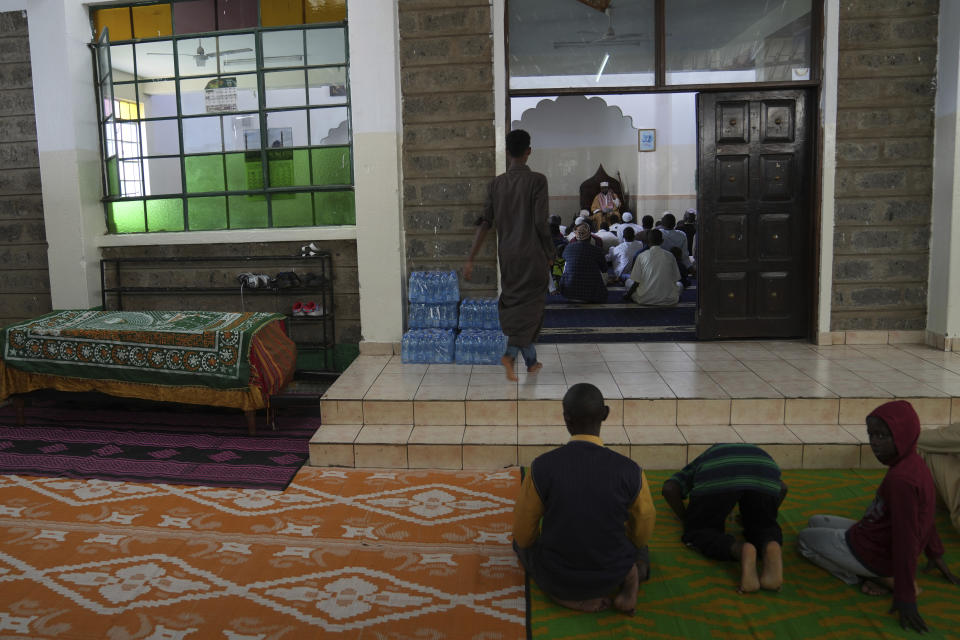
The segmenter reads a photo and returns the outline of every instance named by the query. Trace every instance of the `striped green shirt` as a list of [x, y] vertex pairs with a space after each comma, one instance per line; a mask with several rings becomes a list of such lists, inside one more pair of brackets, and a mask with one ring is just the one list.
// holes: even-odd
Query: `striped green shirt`
[[771, 457], [756, 445], [741, 443], [713, 445], [670, 478], [683, 487], [683, 498], [747, 490], [778, 496], [781, 490], [780, 469]]

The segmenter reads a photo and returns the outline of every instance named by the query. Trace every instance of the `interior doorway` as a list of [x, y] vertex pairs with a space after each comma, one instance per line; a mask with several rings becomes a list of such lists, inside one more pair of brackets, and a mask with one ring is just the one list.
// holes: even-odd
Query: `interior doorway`
[[635, 224], [649, 214], [657, 226], [668, 211], [680, 224], [686, 212], [695, 212], [688, 250], [694, 267], [677, 305], [658, 308], [642, 307], [622, 298], [626, 288], [611, 282], [607, 302], [587, 304], [556, 297], [548, 301], [543, 340], [557, 342], [600, 342], [779, 337], [802, 337], [809, 334], [813, 296], [810, 257], [814, 239], [811, 186], [814, 173], [811, 127], [815, 120], [809, 89], [770, 90], [760, 91], [584, 95], [511, 99], [512, 128], [525, 128], [533, 137], [530, 167], [548, 176], [551, 214], [559, 216], [566, 233], [583, 206], [581, 188], [597, 171], [610, 176], [622, 193], [621, 215], [629, 211]]
[[[584, 188], [598, 190], [601, 176], [610, 183], [621, 200], [617, 213], [621, 223], [626, 212], [639, 233], [644, 216], [657, 225], [668, 212], [681, 224], [686, 211], [694, 212], [697, 205], [697, 126], [695, 93], [679, 93], [636, 93], [539, 97], [515, 97], [511, 99], [512, 129], [523, 128], [531, 134], [533, 151], [528, 163], [532, 169], [547, 175], [550, 195], [550, 213], [559, 217], [565, 234], [571, 234], [573, 222], [596, 194], [584, 192]], [[687, 341], [696, 339], [697, 278], [692, 271], [678, 303], [670, 306], [642, 306], [623, 298], [627, 291], [622, 281], [608, 283], [606, 302], [585, 303], [558, 295], [548, 297], [542, 342], [592, 342]], [[683, 244], [685, 255], [695, 255], [696, 248], [693, 242]]]

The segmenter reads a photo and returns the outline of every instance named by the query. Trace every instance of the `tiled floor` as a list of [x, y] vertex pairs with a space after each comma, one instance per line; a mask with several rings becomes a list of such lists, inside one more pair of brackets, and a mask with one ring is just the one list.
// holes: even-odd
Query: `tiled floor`
[[715, 442], [742, 440], [762, 444], [788, 468], [875, 465], [865, 442], [863, 416], [887, 398], [906, 398], [913, 402], [925, 427], [960, 420], [960, 361], [960, 355], [913, 344], [818, 346], [796, 341], [698, 343], [538, 344], [538, 356], [545, 366], [537, 375], [526, 375], [521, 364], [519, 382], [506, 381], [501, 366], [402, 364], [399, 356], [361, 356], [323, 395], [322, 406], [324, 424], [312, 442], [313, 464], [455, 468], [493, 467], [528, 463], [532, 457], [566, 440], [560, 400], [571, 384], [589, 382], [599, 387], [612, 411], [601, 432], [606, 443], [650, 466], [674, 468]]

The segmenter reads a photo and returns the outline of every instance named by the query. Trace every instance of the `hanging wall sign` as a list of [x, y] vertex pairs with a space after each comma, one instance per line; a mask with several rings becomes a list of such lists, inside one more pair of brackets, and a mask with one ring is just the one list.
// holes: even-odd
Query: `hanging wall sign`
[[237, 111], [237, 86], [235, 77], [223, 77], [212, 79], [206, 84], [204, 94], [206, 113], [212, 113], [233, 112]]

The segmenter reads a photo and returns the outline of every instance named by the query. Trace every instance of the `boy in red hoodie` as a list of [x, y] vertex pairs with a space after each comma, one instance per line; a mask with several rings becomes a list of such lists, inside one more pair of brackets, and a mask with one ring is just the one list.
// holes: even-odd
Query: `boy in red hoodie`
[[863, 581], [862, 592], [873, 595], [894, 592], [890, 612], [898, 611], [901, 627], [923, 632], [929, 629], [917, 610], [915, 580], [918, 556], [924, 551], [931, 566], [936, 566], [948, 581], [958, 585], [958, 580], [950, 571], [943, 559], [944, 550], [934, 524], [936, 494], [931, 474], [915, 448], [920, 432], [919, 418], [910, 403], [902, 400], [885, 403], [874, 410], [865, 421], [872, 451], [879, 461], [889, 467], [868, 510], [859, 521], [833, 516], [813, 515], [808, 527], [798, 534], [798, 549], [803, 556], [849, 584]]

